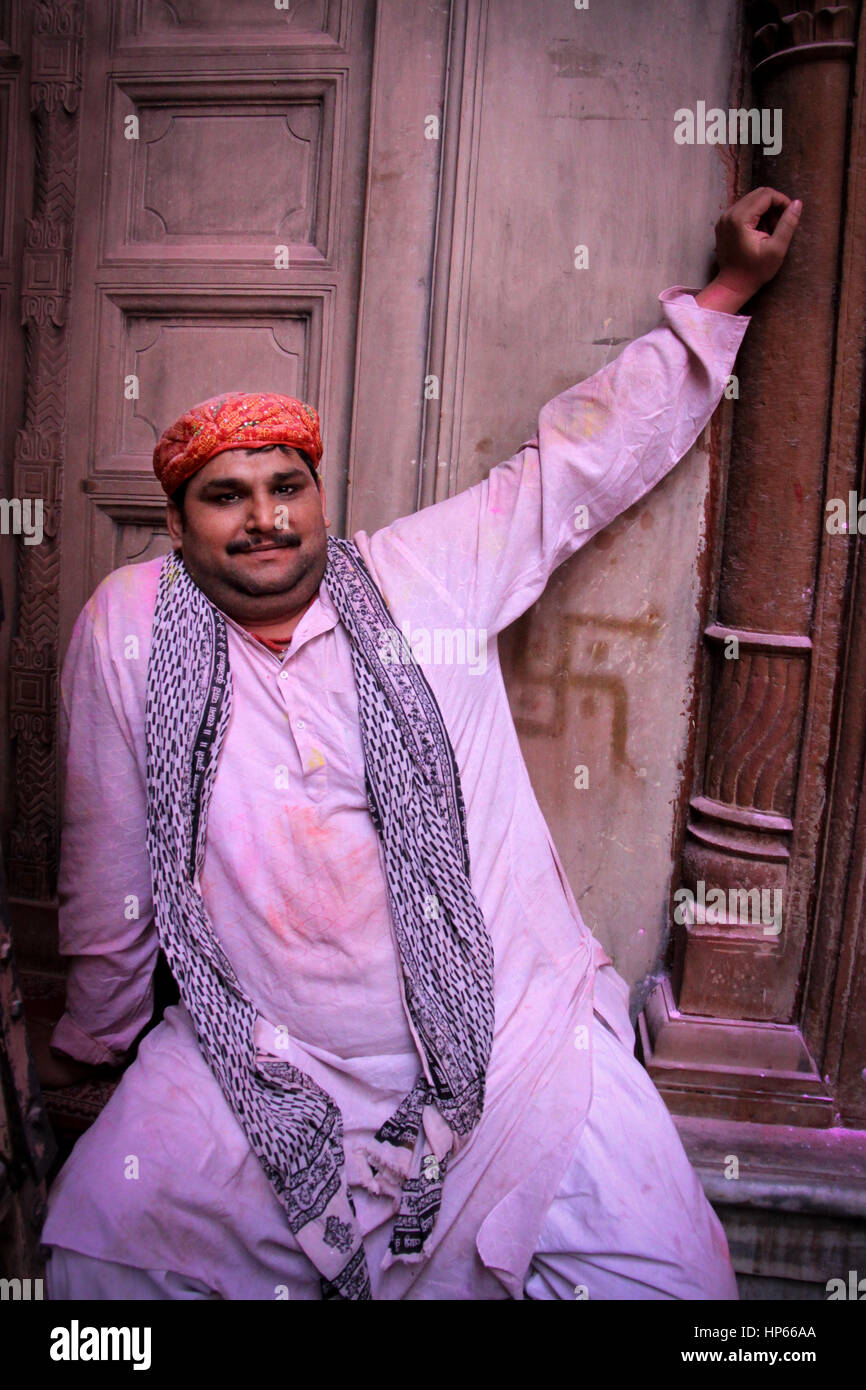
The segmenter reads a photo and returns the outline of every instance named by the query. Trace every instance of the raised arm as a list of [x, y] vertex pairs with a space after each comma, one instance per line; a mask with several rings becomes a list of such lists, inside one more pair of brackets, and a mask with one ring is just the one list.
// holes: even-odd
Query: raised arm
[[[716, 226], [719, 275], [699, 294], [677, 285], [660, 293], [663, 324], [630, 343], [612, 363], [548, 402], [539, 413], [537, 434], [510, 459], [494, 468], [485, 480], [461, 493], [391, 524], [369, 539], [372, 561], [385, 572], [403, 571], [406, 581], [402, 597], [432, 589], [461, 622], [496, 634], [519, 616], [540, 596], [552, 571], [619, 515], [650, 491], [691, 447], [710, 418], [733, 372], [736, 355], [750, 319], [735, 312], [779, 268], [800, 212], [796, 204], [772, 190], [756, 190], [727, 211]], [[758, 230], [759, 218], [783, 205], [785, 209], [772, 235]]]

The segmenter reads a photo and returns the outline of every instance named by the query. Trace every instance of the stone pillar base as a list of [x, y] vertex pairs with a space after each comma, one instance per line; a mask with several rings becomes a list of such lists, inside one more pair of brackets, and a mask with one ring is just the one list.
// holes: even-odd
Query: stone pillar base
[[670, 981], [663, 978], [650, 995], [636, 1023], [642, 1062], [674, 1115], [710, 1116], [733, 1121], [826, 1128], [834, 1124], [835, 1105], [830, 1088], [819, 1074], [798, 1026], [682, 1013], [677, 1009]]

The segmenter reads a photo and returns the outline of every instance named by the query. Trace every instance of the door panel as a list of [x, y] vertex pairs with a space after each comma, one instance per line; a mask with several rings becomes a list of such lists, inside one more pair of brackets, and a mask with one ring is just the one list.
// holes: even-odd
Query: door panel
[[70, 321], [72, 355], [61, 594], [61, 648], [88, 594], [113, 567], [165, 552], [164, 498], [152, 472], [152, 450], [164, 427], [198, 400], [231, 390], [268, 390], [307, 398], [323, 415], [323, 473], [335, 532], [343, 529], [368, 140], [373, 0], [293, 5], [289, 11], [259, 4], [91, 2], [86, 9], [78, 207]]
[[282, 0], [272, 6], [259, 0], [139, 0], [138, 4], [123, 5], [117, 16], [119, 33], [132, 40], [158, 41], [177, 37], [216, 45], [228, 38], [265, 41], [270, 44], [291, 34], [292, 39], [330, 37], [336, 40], [348, 5], [340, 0]]

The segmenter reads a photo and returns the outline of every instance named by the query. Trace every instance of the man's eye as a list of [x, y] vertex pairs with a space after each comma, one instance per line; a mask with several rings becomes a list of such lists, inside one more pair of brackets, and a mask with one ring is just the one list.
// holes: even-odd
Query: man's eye
[[278, 485], [274, 491], [281, 492], [292, 491], [296, 490], [296, 485], [288, 484]]
[[238, 495], [234, 493], [226, 493], [215, 495], [214, 500], [215, 502], [220, 503], [235, 499]]

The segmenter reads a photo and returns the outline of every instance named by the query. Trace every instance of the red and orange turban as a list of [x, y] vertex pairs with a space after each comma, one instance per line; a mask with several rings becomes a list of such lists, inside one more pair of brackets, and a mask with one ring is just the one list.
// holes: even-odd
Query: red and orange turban
[[294, 447], [306, 453], [317, 469], [323, 452], [318, 414], [312, 407], [293, 398], [269, 393], [248, 393], [234, 392], [211, 398], [193, 407], [163, 433], [154, 450], [153, 463], [155, 473], [165, 493], [169, 495], [218, 453], [231, 448], [252, 448], [269, 444], [280, 444]]

